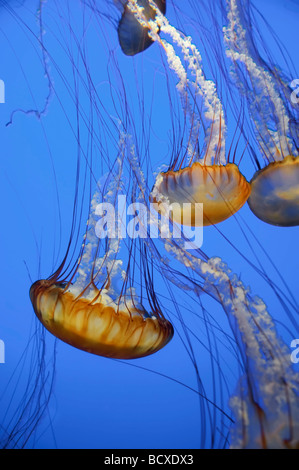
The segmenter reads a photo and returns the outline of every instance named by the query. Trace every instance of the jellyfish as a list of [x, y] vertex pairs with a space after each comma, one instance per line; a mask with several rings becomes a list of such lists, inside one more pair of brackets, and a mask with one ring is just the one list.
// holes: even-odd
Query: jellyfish
[[[149, 30], [142, 27], [131, 11], [128, 6], [128, 1], [120, 0], [122, 1], [116, 0], [115, 3], [120, 5], [123, 10], [121, 18], [119, 22], [117, 31], [118, 33], [119, 43], [124, 54], [129, 56], [133, 56], [147, 49], [153, 42], [148, 33]], [[155, 18], [155, 11], [149, 4], [148, 0], [141, 0], [137, 3], [144, 9], [144, 14], [148, 20]], [[166, 11], [166, 0], [157, 0], [156, 5], [164, 15]]]
[[273, 64], [268, 65], [267, 61], [259, 55], [258, 46], [250, 32], [254, 23], [251, 5], [240, 1], [227, 1], [227, 25], [224, 29], [224, 38], [227, 49], [226, 54], [233, 63], [233, 74], [237, 85], [246, 98], [254, 126], [254, 130], [259, 146], [262, 162], [251, 180], [251, 192], [248, 202], [250, 208], [257, 217], [268, 224], [287, 227], [299, 225], [299, 215], [298, 180], [299, 176], [298, 141], [298, 112], [295, 105], [291, 101], [292, 91], [289, 86], [290, 82], [278, 68]]
[[[175, 99], [165, 85], [165, 76], [172, 81], [167, 69], [139, 54], [128, 66], [120, 50], [111, 43], [105, 55], [105, 37], [113, 38], [113, 29], [106, 31], [107, 19], [98, 15], [98, 10], [85, 9], [85, 3], [71, 1], [57, 5], [42, 4], [43, 45], [30, 33], [30, 38], [41, 47], [41, 62], [46, 55], [46, 69], [53, 78], [54, 95], [45, 115], [17, 115], [12, 125], [5, 129], [3, 147], [11, 151], [4, 163], [8, 174], [13, 174], [12, 187], [23, 188], [18, 202], [8, 184], [2, 186], [7, 204], [3, 209], [9, 227], [16, 227], [16, 208], [30, 207], [30, 212], [18, 210], [18, 227], [22, 227], [22, 237], [18, 230], [5, 230], [5, 245], [13, 247], [13, 256], [3, 252], [8, 271], [3, 281], [7, 312], [2, 325], [15, 323], [14, 340], [10, 343], [6, 337], [7, 352], [18, 346], [17, 338], [26, 336], [28, 323], [35, 326], [27, 349], [34, 345], [31, 356], [22, 356], [24, 367], [29, 367], [28, 383], [18, 382], [1, 407], [2, 441], [9, 447], [143, 447], [145, 441], [148, 447], [206, 448], [296, 446], [297, 434], [297, 376], [289, 361], [289, 348], [282, 343], [278, 330], [289, 340], [296, 333], [296, 299], [291, 296], [293, 278], [285, 269], [285, 258], [291, 266], [295, 261], [287, 240], [279, 251], [270, 244], [276, 235], [269, 236], [266, 223], [258, 237], [254, 236], [259, 227], [245, 205], [244, 212], [250, 221], [233, 217], [212, 237], [205, 237], [203, 247], [195, 250], [185, 249], [185, 239], [140, 237], [108, 240], [93, 236], [92, 227], [106, 215], [94, 209], [100, 204], [113, 201], [120, 194], [148, 206], [155, 179], [154, 171], [183, 140], [185, 128], [176, 126]], [[150, 312], [162, 314], [173, 326], [175, 333], [171, 341], [157, 353], [127, 361], [104, 357], [73, 347], [49, 333], [34, 313], [28, 294], [30, 284], [37, 313], [41, 311], [38, 303], [40, 282], [34, 286], [33, 279], [44, 279], [49, 272], [55, 272], [45, 283], [63, 299], [65, 294], [94, 303], [101, 297], [114, 305], [118, 302], [134, 316], [133, 308], [146, 320]], [[18, 271], [21, 302], [16, 297], [8, 273], [10, 269], [13, 277]], [[188, 142], [190, 150], [197, 148], [197, 130], [194, 123]], [[34, 15], [25, 32], [36, 31], [36, 16]], [[176, 134], [173, 145], [169, 145], [168, 137], [171, 127]], [[59, 211], [53, 210], [57, 187]], [[25, 177], [29, 170], [32, 183], [29, 189]], [[31, 75], [34, 61], [24, 69]], [[150, 228], [159, 227], [154, 216]], [[14, 46], [19, 39], [16, 33], [12, 38]], [[36, 75], [46, 85], [45, 75]], [[265, 302], [253, 295], [260, 292]], [[190, 117], [199, 110], [190, 108]], [[18, 402], [17, 413], [11, 405]], [[273, 258], [279, 267], [275, 272]], [[156, 416], [162, 416], [158, 427]], [[25, 258], [30, 277], [24, 267]], [[6, 414], [6, 402], [11, 412]], [[12, 370], [11, 361], [5, 366]]]
[[[155, 353], [169, 342], [173, 335], [173, 326], [163, 316], [152, 285], [152, 280], [145, 270], [143, 275], [146, 279], [148, 299], [153, 311], [148, 313], [138, 299], [134, 285], [129, 275], [129, 262], [127, 270], [120, 269], [123, 263], [120, 254], [119, 241], [113, 227], [114, 213], [109, 213], [108, 220], [103, 225], [108, 224], [108, 235], [96, 217], [114, 207], [117, 193], [121, 184], [123, 162], [118, 161], [119, 168], [107, 188], [107, 196], [101, 202], [97, 191], [91, 201], [91, 209], [81, 255], [71, 281], [58, 280], [62, 267], [48, 280], [37, 281], [30, 287], [30, 296], [36, 315], [45, 327], [58, 338], [78, 348], [97, 355], [121, 359], [134, 359]], [[100, 241], [105, 236], [109, 237], [103, 256], [98, 255]], [[120, 287], [116, 286], [118, 276], [123, 282]], [[144, 270], [147, 262], [143, 259]], [[129, 247], [130, 252], [134, 249]]]
[[[200, 52], [192, 42], [191, 37], [186, 37], [169, 23], [166, 17], [155, 7], [154, 2], [150, 2], [152, 8], [156, 8], [156, 17], [154, 22], [148, 20], [136, 2], [130, 0], [127, 5], [145, 30], [150, 28], [150, 38], [160, 43], [166, 54], [169, 66], [175, 73], [179, 80], [177, 87], [185, 115], [189, 117], [190, 127], [186, 153], [183, 157], [175, 156], [172, 164], [166, 172], [160, 172], [154, 185], [151, 197], [157, 209], [165, 213], [171, 207], [173, 220], [179, 223], [192, 226], [205, 225], [214, 225], [228, 218], [239, 210], [246, 202], [250, 193], [250, 186], [234, 161], [230, 163], [230, 157], [225, 155], [225, 148], [226, 128], [223, 107], [217, 95], [216, 87], [212, 80], [207, 80], [204, 74]], [[199, 152], [200, 129], [202, 125], [204, 132], [204, 147]], [[185, 69], [178, 54], [172, 45], [177, 45], [182, 54], [187, 65]], [[203, 218], [196, 217], [198, 203], [203, 204]], [[159, 37], [158, 30], [170, 36], [172, 44]]]

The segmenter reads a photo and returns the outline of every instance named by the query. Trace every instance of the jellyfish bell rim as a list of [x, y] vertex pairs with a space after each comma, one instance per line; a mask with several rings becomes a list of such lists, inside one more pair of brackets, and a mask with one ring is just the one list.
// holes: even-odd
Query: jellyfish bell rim
[[[44, 327], [52, 334], [64, 342], [78, 349], [103, 357], [118, 359], [136, 359], [148, 356], [157, 352], [169, 343], [175, 333], [172, 324], [159, 313], [145, 316], [146, 312], [136, 308], [126, 312], [119, 309], [117, 313], [113, 307], [104, 305], [99, 302], [93, 302], [83, 297], [79, 298], [67, 291], [65, 285], [54, 281], [41, 279], [33, 283], [30, 289], [29, 293], [35, 314]], [[121, 345], [117, 345], [117, 336], [121, 329], [126, 338]], [[100, 334], [98, 328], [91, 328], [102, 320], [105, 324], [105, 329]], [[82, 325], [82, 312], [87, 312], [85, 319]], [[61, 305], [64, 301], [65, 314]], [[78, 329], [78, 315], [81, 324]]]
[[[217, 189], [218, 195], [220, 202], [220, 215], [215, 213], [215, 202], [206, 198], [206, 203], [201, 193], [202, 200], [196, 200], [196, 193], [192, 193], [185, 192], [190, 199], [182, 202], [190, 202], [192, 200], [191, 204], [198, 202], [203, 204], [203, 220], [202, 224], [196, 224], [194, 220], [194, 213], [191, 217], [191, 223], [181, 223], [184, 218], [183, 213], [173, 217], [173, 221], [188, 226], [209, 226], [217, 224], [227, 219], [241, 209], [250, 196], [251, 188], [250, 184], [241, 172], [237, 164], [229, 162], [224, 165], [220, 164], [205, 165], [196, 160], [191, 166], [187, 166], [178, 170], [169, 170], [158, 174], [156, 181], [151, 192], [150, 199], [156, 211], [159, 212], [162, 205], [162, 214], [163, 212], [163, 204], [170, 205], [175, 201], [171, 201], [167, 194], [166, 195], [158, 190], [164, 182], [167, 191], [171, 183], [175, 187], [178, 183], [178, 179], [192, 183], [194, 180], [192, 176], [192, 170], [201, 173], [202, 182], [197, 185], [198, 191], [204, 184], [212, 186]], [[233, 183], [235, 188], [235, 197], [226, 199], [221, 193], [220, 186], [217, 185], [217, 179], [225, 174], [227, 178], [227, 184]], [[208, 189], [205, 195], [210, 195]]]
[[[251, 193], [247, 203], [255, 216], [264, 222], [274, 226], [283, 227], [299, 226], [299, 156], [288, 155], [281, 160], [269, 163], [269, 164], [255, 173], [251, 180]], [[289, 186], [283, 184], [285, 179], [283, 178], [288, 172], [289, 178]], [[297, 175], [297, 181], [292, 185], [290, 178], [294, 176]], [[265, 193], [267, 187], [270, 192]], [[274, 186], [280, 183], [280, 187]], [[291, 195], [293, 189], [293, 198]]]

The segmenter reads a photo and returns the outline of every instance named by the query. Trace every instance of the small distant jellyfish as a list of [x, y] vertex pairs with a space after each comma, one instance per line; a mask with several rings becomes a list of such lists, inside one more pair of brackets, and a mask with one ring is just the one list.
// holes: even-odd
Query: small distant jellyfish
[[227, 56], [232, 60], [234, 65], [233, 74], [238, 86], [247, 99], [250, 114], [254, 122], [255, 132], [263, 158], [266, 165], [255, 173], [251, 181], [251, 192], [248, 202], [250, 208], [257, 217], [266, 223], [278, 226], [294, 226], [299, 225], [299, 127], [293, 124], [298, 121], [299, 116], [295, 116], [296, 110], [291, 101], [291, 88], [288, 96], [286, 80], [274, 65], [269, 66], [257, 53], [257, 49], [250, 34], [251, 26], [249, 6], [238, 0], [231, 0], [227, 2], [228, 16], [228, 25], [224, 29], [224, 37], [227, 48]]
[[[138, 21], [128, 7], [128, 1], [124, 0], [114, 0], [116, 5], [123, 10], [121, 18], [118, 25], [118, 35], [120, 47], [124, 53], [129, 56], [133, 56], [147, 49], [154, 41], [148, 35], [149, 30], [141, 26]], [[149, 20], [155, 18], [155, 11], [149, 4], [149, 0], [138, 0], [138, 5], [145, 10], [143, 10], [145, 17]], [[155, 4], [164, 15], [166, 11], [166, 0], [156, 0]]]
[[[140, 302], [129, 274], [122, 267], [123, 262], [120, 253], [120, 240], [112, 236], [108, 239], [103, 256], [99, 255], [101, 236], [97, 231], [97, 223], [99, 219], [97, 207], [102, 201], [98, 190], [92, 200], [86, 235], [76, 270], [70, 281], [59, 280], [61, 268], [51, 277], [47, 280], [39, 280], [30, 287], [30, 297], [36, 314], [41, 322], [54, 336], [75, 347], [93, 354], [111, 358], [124, 359], [135, 359], [155, 353], [166, 345], [171, 339], [173, 335], [173, 328], [170, 322], [165, 319], [161, 311], [147, 270], [145, 278], [148, 286], [146, 291], [152, 312], [148, 312]], [[113, 204], [119, 185], [119, 178], [116, 177], [108, 187], [106, 202]]]
[[[215, 84], [210, 80], [206, 80], [202, 67], [201, 55], [193, 43], [190, 37], [186, 37], [169, 23], [165, 16], [157, 10], [155, 21], [148, 21], [142, 10], [134, 0], [129, 0], [128, 6], [144, 28], [150, 29], [150, 38], [160, 43], [166, 54], [169, 66], [175, 73], [179, 80], [177, 87], [181, 100], [183, 109], [190, 122], [190, 130], [188, 138], [187, 151], [183, 157], [175, 157], [174, 162], [167, 171], [159, 173], [151, 195], [152, 200], [157, 210], [164, 214], [171, 209], [171, 217], [174, 221], [183, 225], [195, 226], [200, 225], [213, 225], [223, 221], [238, 211], [246, 202], [250, 193], [250, 185], [235, 163], [230, 161], [230, 156], [226, 157], [225, 146], [226, 125], [222, 105], [217, 95]], [[159, 31], [170, 36], [172, 43], [180, 49], [187, 64], [186, 70], [172, 44], [159, 37]], [[203, 218], [196, 218], [196, 203], [203, 204]], [[198, 149], [201, 127], [204, 131], [204, 144], [201, 153]]]

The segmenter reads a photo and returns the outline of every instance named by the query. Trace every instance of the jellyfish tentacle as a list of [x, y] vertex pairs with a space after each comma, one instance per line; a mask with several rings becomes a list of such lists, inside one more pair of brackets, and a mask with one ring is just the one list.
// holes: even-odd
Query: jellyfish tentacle
[[235, 81], [246, 97], [250, 112], [254, 122], [256, 137], [260, 147], [262, 157], [266, 162], [266, 166], [255, 173], [251, 181], [251, 194], [248, 200], [249, 206], [253, 213], [261, 220], [272, 225], [282, 226], [286, 227], [299, 225], [299, 156], [298, 145], [294, 137], [293, 123], [297, 120], [292, 115], [289, 104], [286, 100], [283, 81], [274, 65], [270, 68], [265, 66], [256, 55], [249, 32], [242, 23], [245, 19], [245, 8], [240, 0], [227, 0], [227, 11], [228, 25], [223, 29], [225, 42], [227, 47], [226, 54], [234, 64]]
[[[224, 39], [227, 46], [226, 53], [229, 58], [235, 63], [239, 63], [243, 65], [248, 73], [254, 96], [251, 101], [251, 111], [258, 131], [257, 136], [264, 155], [266, 159], [276, 161], [296, 151], [294, 144], [290, 137], [289, 117], [282, 99], [277, 89], [277, 85], [269, 72], [255, 62], [250, 52], [249, 45], [248, 34], [242, 25], [240, 13], [237, 0], [228, 0], [228, 24], [224, 29]], [[236, 64], [235, 71], [239, 77], [239, 83], [242, 83], [240, 78], [244, 79], [244, 73]]]

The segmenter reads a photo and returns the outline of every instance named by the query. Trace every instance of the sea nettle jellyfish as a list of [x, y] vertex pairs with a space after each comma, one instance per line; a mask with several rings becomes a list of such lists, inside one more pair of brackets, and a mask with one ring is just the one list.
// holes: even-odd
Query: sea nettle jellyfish
[[[235, 163], [230, 161], [230, 156], [226, 157], [225, 148], [226, 127], [222, 105], [217, 95], [215, 84], [211, 80], [207, 80], [203, 72], [201, 56], [190, 37], [186, 37], [169, 23], [166, 17], [156, 8], [155, 3], [149, 0], [149, 4], [156, 12], [155, 20], [149, 20], [143, 10], [135, 0], [129, 0], [127, 6], [143, 28], [150, 31], [149, 36], [155, 41], [159, 42], [166, 54], [169, 66], [175, 73], [179, 80], [177, 87], [181, 100], [184, 112], [190, 121], [187, 150], [183, 157], [176, 156], [167, 172], [161, 172], [158, 176], [151, 195], [158, 211], [163, 213], [170, 212], [173, 220], [184, 225], [196, 226], [216, 224], [228, 218], [239, 210], [245, 203], [250, 193], [250, 186]], [[204, 147], [199, 151], [200, 130], [202, 126], [204, 133]], [[203, 218], [197, 216], [197, 203], [203, 204]], [[180, 49], [187, 67], [183, 66], [180, 56], [175, 51], [173, 44]], [[160, 38], [158, 32], [168, 35], [172, 43]]]
[[[115, 4], [121, 9], [122, 15], [117, 27], [119, 41], [122, 51], [129, 56], [133, 56], [147, 49], [154, 41], [148, 36], [149, 29], [142, 26], [135, 17], [133, 12], [129, 8], [127, 0], [114, 0]], [[149, 4], [149, 0], [138, 0], [138, 5], [143, 8], [143, 12], [147, 20], [154, 19], [156, 15], [155, 11]], [[166, 0], [156, 0], [156, 5], [164, 15], [166, 11]]]
[[[145, 285], [146, 300], [152, 311], [146, 310], [137, 294], [132, 277], [138, 263], [134, 255], [136, 248], [128, 246], [129, 257], [126, 271], [122, 266], [126, 257], [120, 246], [122, 238], [120, 232], [115, 227], [116, 222], [114, 210], [121, 185], [123, 161], [118, 161], [119, 170], [115, 174], [115, 169], [110, 172], [112, 183], [106, 185], [107, 192], [102, 200], [100, 191], [96, 192], [91, 202], [86, 234], [78, 263], [70, 280], [60, 278], [63, 265], [48, 279], [35, 282], [30, 288], [30, 296], [36, 315], [45, 327], [58, 338], [75, 347], [97, 355], [121, 359], [134, 359], [152, 354], [165, 346], [173, 336], [173, 328], [170, 322], [165, 319], [160, 309], [147, 263], [145, 249], [140, 254], [140, 268]], [[110, 209], [109, 218], [101, 219]], [[132, 242], [136, 238], [133, 227]], [[99, 255], [102, 249], [103, 255]]]
[[253, 26], [252, 14], [250, 4], [240, 0], [231, 0], [227, 2], [228, 23], [224, 30], [224, 37], [227, 48], [226, 54], [233, 62], [233, 73], [237, 85], [246, 97], [249, 109], [255, 128], [255, 132], [265, 167], [259, 164], [259, 168], [251, 180], [251, 192], [248, 202], [249, 206], [254, 214], [266, 223], [279, 226], [294, 226], [299, 224], [299, 154], [298, 111], [291, 100], [292, 90], [289, 85], [292, 80], [287, 80], [274, 64], [268, 65], [266, 61], [261, 58], [251, 33]]

